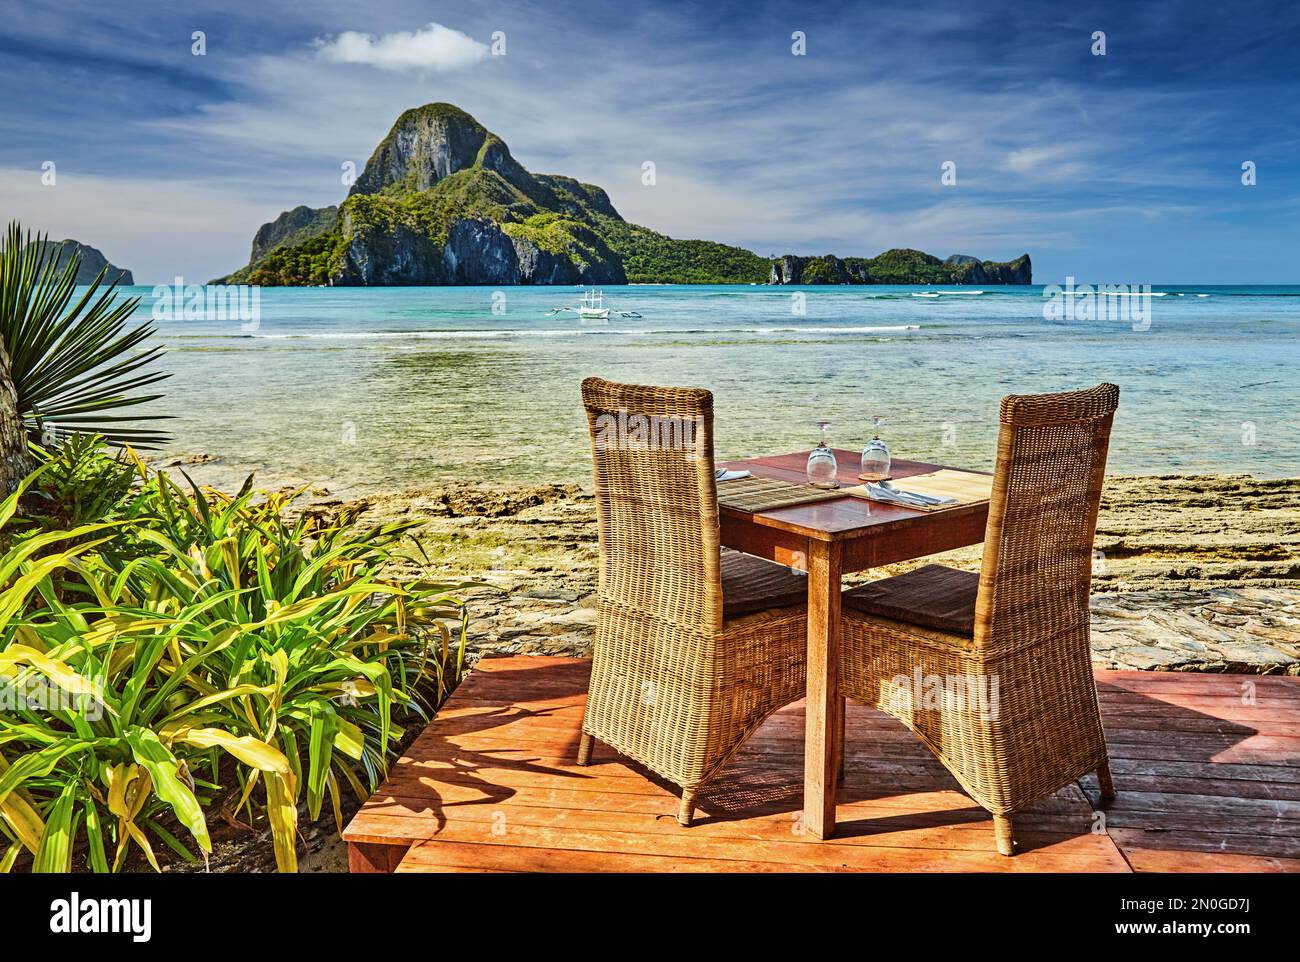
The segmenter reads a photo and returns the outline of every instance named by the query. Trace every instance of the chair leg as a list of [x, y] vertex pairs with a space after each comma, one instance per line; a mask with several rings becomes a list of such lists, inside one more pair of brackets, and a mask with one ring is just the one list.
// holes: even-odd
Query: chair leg
[[845, 759], [846, 751], [846, 701], [844, 697], [839, 697], [837, 711], [837, 720], [838, 730], [835, 748], [836, 756], [837, 779], [843, 781], [846, 771]]
[[1114, 800], [1116, 795], [1108, 761], [1103, 762], [1096, 772], [1100, 790], [1100, 798], [1103, 803], [1109, 802]]
[[1014, 856], [1015, 844], [1013, 830], [1013, 824], [1011, 815], [994, 815], [993, 817], [997, 849], [1002, 856]]
[[594, 742], [593, 736], [585, 732], [583, 732], [580, 738], [576, 764], [579, 766], [586, 766], [590, 764]]
[[678, 817], [678, 821], [681, 826], [688, 827], [692, 824], [694, 806], [695, 804], [696, 790], [690, 789], [684, 789], [681, 800]]

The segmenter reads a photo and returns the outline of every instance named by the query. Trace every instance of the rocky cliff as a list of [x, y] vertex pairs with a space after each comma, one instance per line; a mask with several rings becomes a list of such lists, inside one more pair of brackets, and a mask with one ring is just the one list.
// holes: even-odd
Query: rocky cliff
[[104, 284], [116, 282], [123, 285], [134, 285], [132, 271], [113, 266], [98, 249], [74, 240], [63, 241], [44, 241], [43, 244], [50, 248], [61, 249], [58, 258], [58, 266], [61, 270], [73, 256], [80, 254], [80, 263], [76, 273], [76, 285], [90, 285], [103, 269], [107, 269]]
[[405, 111], [375, 149], [339, 207], [293, 207], [256, 232], [250, 264], [222, 281], [271, 285], [449, 285], [687, 283], [954, 283], [948, 278], [969, 277], [976, 283], [1013, 283], [1011, 265], [945, 262], [917, 251], [888, 252], [875, 259], [783, 257], [771, 262], [745, 249], [703, 240], [678, 240], [623, 220], [602, 189], [561, 175], [532, 174], [515, 160], [506, 144], [467, 113], [449, 104], [435, 103]]
[[947, 284], [1032, 285], [1032, 263], [1028, 253], [1010, 262], [983, 261], [969, 255], [953, 255], [945, 260], [913, 249], [892, 249], [872, 258], [841, 258], [831, 255], [806, 257], [787, 255], [773, 259], [768, 280], [771, 284]]
[[335, 205], [316, 209], [301, 205], [279, 215], [275, 220], [263, 225], [256, 233], [252, 245], [250, 263], [256, 263], [278, 248], [297, 246], [333, 229], [337, 221], [338, 209]]
[[623, 223], [602, 189], [563, 177], [532, 174], [514, 159], [506, 145], [468, 114], [448, 104], [433, 104], [404, 112], [374, 152], [339, 208], [295, 208], [258, 230], [250, 266], [223, 280], [267, 284], [397, 285], [620, 284], [627, 281], [621, 258], [607, 242], [601, 225]]
[[505, 144], [467, 113], [449, 104], [433, 104], [404, 112], [386, 137], [374, 150], [362, 174], [351, 187], [349, 194], [411, 193], [430, 190], [454, 174], [476, 168], [496, 173], [505, 181], [526, 191], [533, 185], [531, 175], [515, 161]]

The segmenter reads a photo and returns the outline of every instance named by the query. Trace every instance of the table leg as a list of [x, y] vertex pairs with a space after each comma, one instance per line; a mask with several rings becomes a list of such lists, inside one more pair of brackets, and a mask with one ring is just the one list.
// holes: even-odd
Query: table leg
[[840, 700], [838, 683], [842, 557], [840, 544], [836, 542], [810, 541], [808, 564], [807, 677], [804, 788], [804, 830], [818, 838], [829, 838], [835, 830], [838, 751]]

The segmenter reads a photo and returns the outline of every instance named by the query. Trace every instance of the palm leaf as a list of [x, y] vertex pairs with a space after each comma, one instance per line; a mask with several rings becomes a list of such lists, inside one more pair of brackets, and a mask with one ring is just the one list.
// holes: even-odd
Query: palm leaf
[[171, 375], [150, 369], [164, 349], [144, 345], [157, 331], [148, 323], [129, 329], [128, 324], [141, 299], [119, 297], [115, 281], [104, 286], [106, 267], [84, 293], [74, 300], [80, 256], [74, 253], [61, 268], [59, 262], [63, 248], [48, 243], [44, 236], [24, 235], [18, 222], [11, 222], [0, 247], [0, 335], [10, 360], [10, 372], [17, 396], [19, 412], [33, 440], [59, 440], [75, 433], [100, 434], [112, 444], [152, 448], [169, 440], [166, 434], [139, 424], [165, 417], [157, 414], [109, 415], [102, 412], [134, 407], [162, 397], [139, 392]]

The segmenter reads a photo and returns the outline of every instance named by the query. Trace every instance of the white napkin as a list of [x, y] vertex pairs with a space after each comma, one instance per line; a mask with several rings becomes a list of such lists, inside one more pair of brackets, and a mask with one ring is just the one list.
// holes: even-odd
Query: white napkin
[[936, 497], [915, 492], [910, 492], [895, 488], [886, 483], [867, 483], [866, 487], [869, 493], [874, 499], [911, 507], [931, 507], [940, 505], [957, 503], [957, 499], [950, 497]]
[[752, 476], [750, 471], [746, 470], [737, 470], [715, 469], [715, 481], [725, 481], [746, 478]]

